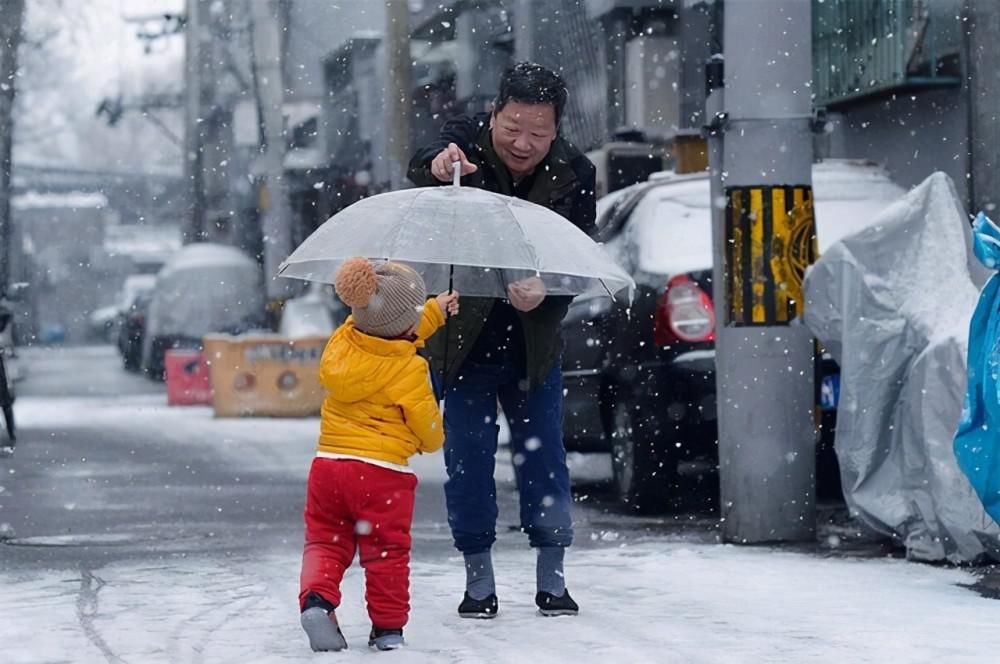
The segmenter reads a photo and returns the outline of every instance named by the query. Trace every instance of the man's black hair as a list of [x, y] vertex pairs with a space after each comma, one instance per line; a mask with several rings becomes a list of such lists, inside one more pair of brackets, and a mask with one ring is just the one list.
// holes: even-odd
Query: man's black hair
[[553, 71], [535, 63], [522, 62], [509, 67], [501, 77], [499, 92], [494, 108], [494, 113], [499, 112], [511, 101], [529, 104], [552, 104], [555, 114], [556, 125], [559, 124], [566, 106], [568, 91], [564, 80]]

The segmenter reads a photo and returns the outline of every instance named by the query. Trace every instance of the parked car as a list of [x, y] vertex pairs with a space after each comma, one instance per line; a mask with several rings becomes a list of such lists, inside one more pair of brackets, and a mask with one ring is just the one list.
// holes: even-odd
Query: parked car
[[123, 284], [117, 307], [117, 321], [115, 325], [115, 339], [125, 370], [138, 371], [141, 365], [142, 342], [151, 294], [155, 281], [155, 274], [139, 274], [127, 276]]
[[113, 341], [117, 333], [116, 329], [119, 319], [120, 313], [120, 309], [118, 305], [110, 305], [93, 310], [88, 317], [88, 332], [91, 338], [102, 343], [109, 343]]
[[[586, 452], [611, 452], [615, 487], [622, 503], [638, 511], [658, 511], [683, 503], [695, 484], [717, 485], [717, 438], [714, 363], [715, 319], [713, 301], [709, 179], [705, 173], [683, 175], [665, 173], [652, 175], [649, 181], [613, 193], [598, 201], [598, 238], [637, 282], [635, 299], [628, 314], [607, 298], [582, 296], [573, 301], [564, 323], [564, 427], [567, 450]], [[814, 165], [813, 176], [818, 245], [821, 251], [846, 235], [870, 224], [878, 212], [905, 192], [872, 163], [831, 160]], [[837, 366], [827, 357], [823, 363], [824, 433], [833, 433]], [[818, 447], [824, 469], [838, 483], [836, 466], [831, 472], [832, 438], [827, 437]]]
[[146, 318], [142, 346], [142, 367], [152, 379], [163, 379], [165, 353], [172, 348], [201, 349], [203, 335], [214, 333], [237, 334], [266, 327], [264, 289], [259, 266], [253, 259], [235, 247], [211, 243], [193, 243], [184, 247], [168, 260], [157, 275]]

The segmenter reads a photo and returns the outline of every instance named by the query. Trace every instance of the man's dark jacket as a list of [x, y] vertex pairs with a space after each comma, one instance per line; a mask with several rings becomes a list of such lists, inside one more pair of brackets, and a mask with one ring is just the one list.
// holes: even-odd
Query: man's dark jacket
[[[476, 172], [462, 178], [462, 184], [528, 200], [548, 208], [566, 218], [590, 236], [595, 231], [595, 167], [581, 152], [560, 136], [554, 141], [548, 154], [531, 175], [516, 185], [509, 170], [493, 149], [488, 113], [471, 117], [465, 115], [445, 122], [438, 140], [418, 151], [410, 162], [408, 176], [417, 186], [443, 185], [430, 172], [431, 161], [450, 143], [455, 143], [478, 168]], [[529, 312], [518, 312], [524, 332], [526, 390], [537, 386], [552, 368], [562, 352], [561, 322], [567, 311], [571, 298], [563, 296], [545, 298], [537, 308]], [[463, 297], [459, 314], [450, 320], [447, 329], [439, 331], [427, 344], [427, 353], [436, 374], [446, 376], [446, 383], [451, 384], [478, 337], [496, 299]], [[476, 219], [469, 219], [468, 224], [476, 224]], [[444, 367], [445, 354], [448, 366]]]

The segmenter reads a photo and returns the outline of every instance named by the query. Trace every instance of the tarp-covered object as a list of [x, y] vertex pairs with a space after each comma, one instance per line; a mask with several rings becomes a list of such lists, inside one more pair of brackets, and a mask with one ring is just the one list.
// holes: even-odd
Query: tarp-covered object
[[321, 284], [313, 283], [305, 294], [287, 300], [284, 305], [278, 332], [283, 336], [294, 339], [313, 336], [330, 336], [338, 325], [342, 323], [350, 311], [330, 294], [324, 292]]
[[234, 247], [209, 243], [195, 243], [184, 247], [168, 261], [158, 274], [149, 311], [146, 334], [147, 339], [157, 336], [175, 336], [199, 339], [206, 334], [217, 332], [239, 332], [262, 323], [265, 305], [260, 271], [253, 259]]
[[835, 442], [845, 497], [851, 510], [868, 526], [899, 539], [913, 560], [964, 562], [980, 558], [1000, 535], [1000, 529], [988, 516], [956, 461], [952, 444], [965, 392], [967, 328], [985, 273], [971, 254], [971, 231], [951, 180], [938, 172], [880, 214], [872, 226], [845, 238], [827, 250], [805, 278], [806, 324], [841, 365], [841, 391]]
[[[959, 465], [969, 479], [986, 510], [994, 520], [1000, 521], [1000, 394], [998, 380], [1000, 372], [1000, 275], [994, 273], [982, 291], [969, 328], [968, 383], [962, 418], [955, 436], [954, 446]], [[980, 212], [974, 223], [974, 253], [986, 267], [993, 271], [1000, 269], [1000, 228]]]

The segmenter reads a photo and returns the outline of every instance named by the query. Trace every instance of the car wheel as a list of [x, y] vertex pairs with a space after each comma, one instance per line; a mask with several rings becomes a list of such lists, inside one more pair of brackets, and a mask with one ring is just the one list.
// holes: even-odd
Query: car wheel
[[662, 512], [669, 506], [670, 498], [676, 484], [676, 461], [671, 459], [664, 450], [657, 450], [656, 438], [651, 431], [654, 427], [636, 418], [636, 406], [626, 399], [618, 398], [612, 403], [609, 427], [611, 446], [613, 479], [620, 502], [628, 509], [640, 513]]

